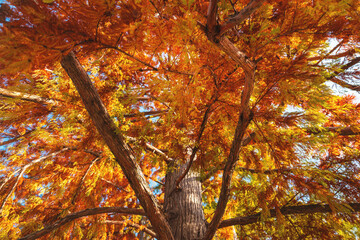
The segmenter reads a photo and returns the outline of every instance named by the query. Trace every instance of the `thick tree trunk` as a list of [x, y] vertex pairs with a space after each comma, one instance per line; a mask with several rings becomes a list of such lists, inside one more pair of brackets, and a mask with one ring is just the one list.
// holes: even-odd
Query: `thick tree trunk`
[[206, 230], [205, 218], [202, 206], [200, 174], [200, 172], [192, 168], [181, 182], [179, 185], [179, 189], [176, 189], [176, 181], [186, 168], [186, 163], [180, 167], [170, 170], [167, 174], [165, 180], [165, 199], [164, 208], [175, 240], [193, 240], [202, 238]]

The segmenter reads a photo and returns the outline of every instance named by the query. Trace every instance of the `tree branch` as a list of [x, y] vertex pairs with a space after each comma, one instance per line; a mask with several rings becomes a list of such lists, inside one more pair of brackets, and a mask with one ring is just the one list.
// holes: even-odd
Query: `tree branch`
[[[0, 96], [11, 98], [17, 98], [25, 101], [29, 101], [45, 105], [53, 105], [53, 107], [59, 107], [59, 101], [57, 101], [50, 99], [41, 97], [37, 95], [24, 93], [15, 91], [11, 91], [3, 88], [0, 88]], [[124, 114], [124, 117], [127, 118], [142, 116], [157, 115], [168, 112], [167, 108], [164, 110], [157, 110], [144, 112], [134, 113]], [[148, 100], [152, 98], [148, 97], [137, 97], [137, 100], [142, 101]], [[6, 142], [0, 143], [0, 145], [4, 145], [12, 142], [14, 141], [9, 140], [9, 142]]]
[[133, 117], [142, 116], [157, 115], [168, 112], [170, 110], [166, 110], [166, 109], [164, 110], [158, 110], [143, 112], [136, 113], [124, 114], [124, 117], [128, 118]]
[[35, 164], [45, 160], [51, 157], [53, 157], [59, 154], [64, 151], [69, 150], [69, 148], [64, 148], [59, 151], [55, 152], [45, 156], [32, 161], [29, 163], [21, 167], [21, 169], [19, 169], [12, 173], [4, 182], [1, 186], [0, 191], [1, 189], [1, 188], [5, 186], [8, 181], [17, 173], [20, 172], [16, 179], [16, 180], [10, 191], [8, 193], [3, 200], [0, 207], [0, 210], [1, 212], [6, 202], [11, 195], [15, 190], [20, 179], [24, 173], [27, 169]]
[[[302, 214], [325, 213], [329, 213], [333, 212], [331, 208], [327, 203], [326, 205], [320, 204], [313, 204], [311, 205], [306, 205], [294, 206], [284, 207], [280, 209], [280, 210], [283, 215]], [[237, 225], [241, 225], [241, 226], [259, 222], [261, 217], [261, 213], [256, 214], [243, 217], [238, 217], [222, 221], [220, 225], [219, 224], [219, 228], [223, 228], [232, 226]], [[349, 212], [359, 212], [360, 210], [360, 203], [350, 203], [348, 204], [352, 209], [353, 210], [349, 209]], [[270, 216], [271, 218], [276, 217], [276, 210], [271, 208], [270, 212]]]
[[105, 142], [112, 152], [129, 182], [146, 213], [159, 238], [164, 240], [173, 239], [170, 227], [163, 213], [161, 212], [159, 204], [151, 191], [139, 166], [136, 162], [134, 157], [130, 149], [126, 143], [124, 137], [119, 132], [115, 124], [111, 119], [98, 93], [86, 72], [76, 58], [72, 52], [62, 58], [61, 64], [73, 82], [92, 120]]
[[1, 146], [5, 145], [10, 144], [18, 140], [19, 138], [28, 136], [28, 135], [34, 131], [36, 129], [32, 129], [34, 130], [27, 131], [25, 134], [17, 136], [9, 140], [0, 142], [0, 146]]
[[220, 46], [223, 46], [223, 43], [226, 43], [231, 48], [223, 48], [224, 51], [233, 57], [234, 60], [241, 65], [245, 73], [245, 84], [242, 93], [241, 97], [240, 112], [239, 117], [234, 136], [231, 148], [223, 173], [222, 183], [221, 190], [217, 207], [215, 211], [214, 216], [207, 230], [203, 239], [212, 239], [219, 225], [221, 219], [225, 211], [229, 196], [230, 190], [231, 180], [234, 169], [235, 164], [238, 160], [240, 149], [242, 145], [242, 140], [248, 125], [250, 122], [252, 117], [250, 112], [249, 105], [250, 97], [252, 94], [254, 86], [255, 74], [255, 67], [253, 63], [243, 56], [243, 55], [226, 37], [222, 37], [220, 41]]
[[358, 85], [350, 84], [338, 78], [334, 77], [333, 77], [329, 80], [331, 81], [341, 86], [341, 87], [348, 88], [348, 89], [360, 92], [360, 85]]
[[219, 32], [219, 27], [217, 23], [217, 4], [218, 0], [210, 0], [209, 6], [208, 7], [207, 18], [206, 33], [209, 39], [214, 42], [217, 41], [214, 39], [218, 36]]
[[353, 85], [346, 82], [336, 77], [346, 70], [352, 67], [358, 63], [360, 62], [360, 57], [356, 57], [346, 64], [341, 67], [340, 70], [341, 71], [335, 71], [331, 76], [327, 77], [327, 80], [331, 81], [345, 88], [352, 89], [350, 90], [360, 91], [360, 85]]
[[78, 196], [79, 193], [84, 181], [92, 166], [99, 160], [100, 160], [100, 157], [95, 157], [91, 162], [87, 169], [83, 175], [77, 188], [75, 191], [75, 193], [73, 197], [71, 202], [73, 203], [71, 204], [74, 204], [77, 196]]
[[139, 229], [144, 232], [155, 238], [156, 238], [156, 233], [149, 229], [149, 228], [142, 226], [144, 225], [138, 225], [140, 224], [133, 223], [122, 221], [106, 220], [105, 219], [104, 223], [111, 224], [122, 224], [120, 225], [126, 224], [128, 226], [133, 227]]
[[345, 136], [356, 135], [360, 134], [360, 132], [355, 129], [351, 127], [325, 127], [327, 128], [319, 129], [309, 129], [306, 131], [310, 134], [318, 134], [322, 132], [335, 132], [342, 136]]
[[356, 53], [355, 49], [350, 49], [346, 51], [338, 54], [322, 56], [317, 56], [308, 58], [307, 60], [312, 61], [327, 59], [337, 59], [342, 57], [346, 57], [354, 55]]
[[3, 88], [0, 88], [0, 96], [12, 98], [17, 98], [22, 100], [29, 101], [42, 104], [48, 105], [48, 104], [52, 105], [56, 105], [57, 103], [56, 101], [46, 98], [31, 94], [24, 93], [15, 91], [8, 90]]
[[225, 32], [234, 27], [237, 25], [241, 24], [245, 19], [250, 17], [250, 15], [256, 11], [265, 1], [266, 0], [251, 0], [247, 6], [242, 9], [239, 13], [234, 16], [230, 17], [227, 22], [221, 25], [220, 28], [220, 35], [223, 35]]
[[74, 220], [82, 217], [100, 214], [109, 213], [116, 213], [134, 215], [140, 215], [145, 216], [145, 214], [144, 210], [140, 209], [123, 208], [119, 207], [99, 207], [101, 208], [96, 208], [88, 209], [70, 214], [65, 217], [60, 219], [54, 223], [45, 227], [42, 229], [33, 233], [29, 234], [24, 237], [19, 239], [20, 240], [31, 240], [39, 238], [64, 225]]
[[199, 134], [195, 143], [195, 145], [193, 149], [188, 163], [186, 168], [176, 181], [175, 184], [175, 188], [174, 190], [179, 188], [179, 185], [180, 183], [185, 177], [189, 171], [195, 158], [196, 154], [199, 149], [200, 141], [204, 131], [209, 117], [211, 112], [211, 106], [216, 102], [217, 98], [217, 93], [215, 93], [215, 95], [214, 99], [208, 106], [204, 114], [204, 116], [200, 127]]
[[[249, 106], [250, 98], [253, 92], [254, 87], [256, 64], [242, 52], [227, 38], [223, 36], [221, 37], [219, 32], [212, 32], [211, 25], [207, 27], [207, 35], [209, 40], [212, 41], [238, 64], [244, 70], [245, 76], [245, 83], [242, 91], [241, 98], [239, 117], [229, 155], [223, 171], [222, 184], [218, 202], [213, 218], [208, 227], [203, 239], [208, 240], [212, 239], [219, 225], [226, 208], [230, 193], [231, 180], [235, 165], [238, 159], [243, 138], [246, 130], [249, 124], [252, 119], [252, 115]], [[260, 0], [258, 1], [252, 0], [246, 8], [237, 15], [233, 21], [234, 26], [242, 21], [253, 13], [256, 9], [260, 7], [264, 0]], [[208, 14], [208, 23], [213, 24], [214, 12], [212, 2], [211, 0], [208, 10], [211, 14]], [[230, 27], [230, 25], [224, 25], [222, 29]]]
[[[148, 143], [145, 143], [145, 146], [146, 150], [147, 150], [154, 153], [155, 154], [164, 158], [166, 162], [173, 162], [173, 159], [171, 158], [162, 151], [159, 149]], [[131, 142], [136, 142], [137, 140], [137, 139], [132, 137], [126, 136], [126, 139]]]
[[127, 193], [129, 193], [129, 191], [128, 191], [122, 187], [117, 185], [110, 181], [103, 178], [100, 178], [101, 180], [111, 185], [121, 191], [123, 191]]

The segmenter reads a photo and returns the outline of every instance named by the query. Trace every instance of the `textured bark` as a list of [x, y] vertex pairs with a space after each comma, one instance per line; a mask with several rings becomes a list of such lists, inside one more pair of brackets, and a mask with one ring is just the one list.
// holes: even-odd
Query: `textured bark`
[[123, 172], [130, 184], [146, 213], [159, 239], [173, 239], [170, 228], [164, 216], [156, 199], [153, 195], [138, 164], [136, 163], [135, 158], [132, 154], [122, 135], [117, 133], [119, 131], [111, 119], [98, 93], [86, 72], [76, 58], [72, 52], [62, 58], [61, 64], [73, 82], [90, 116], [98, 131], [111, 151], [114, 155], [116, 160], [120, 165]]
[[188, 240], [201, 239], [205, 233], [206, 227], [204, 214], [202, 206], [200, 173], [192, 168], [189, 171], [179, 185], [180, 189], [176, 189], [176, 181], [187, 166], [187, 163], [178, 168], [168, 172], [165, 179], [165, 199], [164, 208], [175, 240]]

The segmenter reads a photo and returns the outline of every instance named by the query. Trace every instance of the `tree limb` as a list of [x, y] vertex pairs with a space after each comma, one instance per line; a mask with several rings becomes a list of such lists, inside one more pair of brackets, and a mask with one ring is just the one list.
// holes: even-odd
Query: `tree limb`
[[36, 95], [30, 94], [14, 91], [9, 90], [2, 88], [0, 88], [0, 96], [13, 98], [17, 98], [22, 100], [29, 101], [42, 104], [48, 105], [48, 104], [52, 105], [56, 105], [57, 103], [56, 101]]
[[308, 58], [307, 60], [312, 61], [327, 59], [338, 59], [338, 58], [351, 56], [356, 53], [355, 49], [350, 49], [346, 51], [341, 53], [337, 54], [322, 56], [317, 56]]
[[[147, 150], [154, 153], [155, 154], [164, 158], [166, 162], [173, 162], [173, 159], [171, 158], [162, 151], [159, 149], [155, 147], [149, 143], [145, 143], [145, 146], [146, 150]], [[132, 142], [136, 142], [137, 140], [137, 139], [132, 137], [126, 136], [125, 136], [128, 141]]]
[[[0, 88], [0, 96], [4, 97], [21, 99], [21, 100], [34, 102], [37, 103], [45, 105], [51, 105], [54, 107], [59, 107], [59, 101], [56, 101], [48, 98], [44, 98], [37, 95], [24, 93], [15, 91], [11, 91], [3, 88]], [[127, 118], [142, 116], [157, 115], [168, 112], [169, 111], [165, 109], [166, 110], [143, 111], [145, 112], [134, 113], [124, 114], [124, 117]], [[142, 101], [152, 99], [149, 97], [137, 97], [137, 100]], [[11, 142], [6, 143], [4, 142], [5, 143], [0, 143], [0, 145], [3, 145], [11, 143]]]
[[[294, 206], [284, 207], [280, 209], [280, 210], [283, 215], [302, 214], [325, 213], [329, 213], [333, 212], [331, 208], [328, 204], [325, 205], [321, 204], [313, 204], [311, 205], [306, 205]], [[256, 214], [243, 217], [238, 217], [230, 219], [225, 220], [220, 223], [219, 228], [223, 228], [232, 226], [237, 225], [241, 225], [241, 226], [259, 222], [261, 217], [261, 213]], [[349, 212], [360, 212], [360, 203], [351, 203], [347, 204], [353, 209], [349, 209]], [[270, 212], [270, 216], [271, 218], [276, 217], [276, 210], [271, 208]]]
[[45, 156], [32, 161], [29, 163], [23, 166], [19, 169], [13, 172], [4, 182], [1, 186], [0, 189], [5, 186], [8, 181], [17, 173], [20, 172], [16, 179], [16, 180], [10, 191], [8, 193], [3, 200], [0, 207], [0, 210], [1, 212], [6, 202], [11, 195], [15, 190], [15, 189], [17, 186], [20, 179], [24, 173], [27, 169], [35, 164], [45, 160], [51, 157], [53, 157], [59, 154], [64, 151], [69, 150], [69, 148], [64, 148], [59, 151], [55, 152]]
[[9, 140], [0, 142], [0, 146], [1, 146], [5, 145], [10, 144], [18, 140], [19, 138], [24, 137], [25, 137], [34, 131], [36, 129], [32, 129], [34, 130], [27, 131], [25, 134], [17, 136]]
[[97, 157], [93, 159], [87, 169], [83, 175], [77, 188], [75, 191], [75, 193], [73, 197], [71, 202], [73, 203], [71, 204], [74, 204], [76, 199], [85, 180], [85, 179], [93, 165], [99, 160], [100, 160], [100, 157]]
[[155, 238], [156, 238], [156, 233], [149, 229], [150, 228], [145, 227], [142, 225], [141, 225], [134, 223], [122, 221], [106, 220], [105, 219], [104, 223], [111, 224], [122, 224], [120, 225], [126, 224], [128, 226], [133, 227], [139, 229], [144, 232]]
[[341, 86], [341, 87], [348, 88], [348, 89], [360, 92], [360, 85], [356, 85], [348, 83], [336, 77], [333, 77], [329, 80], [331, 81]]
[[219, 32], [219, 27], [217, 23], [217, 4], [218, 0], [210, 0], [209, 6], [208, 7], [207, 16], [206, 33], [208, 37], [212, 42], [216, 42], [216, 39], [214, 39], [218, 36]]
[[342, 136], [345, 136], [356, 135], [360, 134], [360, 132], [355, 129], [356, 128], [348, 127], [326, 127], [322, 129], [309, 129], [306, 131], [310, 134], [318, 134], [322, 132], [335, 132]]
[[61, 64], [73, 82], [92, 120], [105, 142], [112, 152], [129, 182], [146, 213], [159, 238], [164, 240], [173, 239], [170, 227], [163, 213], [161, 212], [159, 204], [151, 191], [139, 166], [136, 162], [135, 158], [132, 154], [132, 152], [126, 143], [124, 138], [119, 132], [115, 124], [111, 119], [95, 87], [84, 69], [76, 58], [74, 53], [72, 52], [62, 58]]
[[348, 69], [360, 62], [360, 57], [356, 57], [340, 68], [340, 71], [336, 71], [328, 77], [327, 76], [327, 80], [331, 81], [345, 88], [352, 89], [350, 90], [360, 91], [360, 85], [356, 85], [350, 84], [336, 77], [338, 76], [343, 72]]
[[100, 214], [109, 213], [117, 213], [133, 215], [140, 215], [145, 216], [145, 214], [144, 210], [140, 209], [123, 208], [119, 207], [99, 207], [101, 208], [96, 208], [88, 209], [70, 214], [65, 217], [60, 219], [54, 223], [45, 227], [44, 228], [40, 230], [27, 235], [22, 238], [18, 239], [21, 240], [31, 240], [39, 238], [64, 225], [74, 220], [82, 217]]
[[166, 109], [164, 110], [160, 110], [148, 111], [136, 113], [124, 114], [124, 117], [128, 118], [133, 117], [142, 116], [157, 115], [168, 112], [170, 110], [166, 110]]
[[188, 163], [186, 168], [176, 181], [175, 184], [175, 188], [174, 190], [179, 188], [179, 185], [180, 183], [185, 177], [189, 171], [195, 158], [196, 154], [199, 149], [200, 141], [204, 131], [209, 117], [211, 112], [211, 107], [215, 102], [217, 99], [217, 94], [214, 95], [216, 95], [214, 99], [208, 106], [204, 114], [204, 116], [200, 127], [199, 134], [195, 143], [195, 145], [193, 149]]
[[249, 106], [250, 97], [252, 94], [254, 86], [255, 74], [255, 64], [253, 63], [229, 41], [226, 37], [222, 37], [220, 41], [219, 46], [239, 64], [243, 69], [245, 73], [245, 84], [241, 96], [240, 112], [229, 156], [224, 168], [222, 182], [221, 190], [218, 203], [212, 221], [211, 221], [203, 239], [212, 239], [220, 223], [220, 221], [225, 211], [229, 196], [232, 175], [233, 173], [235, 164], [238, 158], [244, 135], [248, 125], [252, 119]]
[[238, 13], [236, 15], [229, 18], [228, 21], [220, 26], [220, 35], [223, 35], [225, 32], [234, 27], [237, 25], [241, 24], [245, 19], [250, 17], [250, 15], [256, 11], [265, 1], [266, 0], [251, 0], [247, 6], [245, 7]]
[[127, 193], [129, 193], [129, 191], [128, 191], [122, 187], [117, 185], [110, 181], [106, 179], [102, 178], [100, 178], [101, 180], [111, 185], [121, 191], [123, 191]]
[[[212, 239], [219, 225], [226, 208], [230, 193], [231, 180], [235, 165], [238, 159], [243, 138], [246, 130], [249, 124], [252, 119], [252, 115], [249, 106], [250, 98], [253, 92], [254, 86], [256, 64], [242, 52], [227, 38], [223, 36], [221, 37], [219, 32], [213, 31], [213, 26], [207, 26], [207, 35], [209, 40], [213, 42], [237, 63], [238, 63], [245, 73], [245, 83], [242, 92], [239, 113], [239, 117], [229, 155], [225, 165], [223, 173], [221, 190], [215, 212], [206, 232], [203, 239], [208, 240]], [[256, 0], [252, 0], [246, 8], [246, 9], [240, 12], [233, 21], [234, 26], [252, 14], [265, 0], [259, 0], [256, 4]], [[211, 1], [208, 10], [208, 23], [213, 24], [214, 12], [212, 2], [216, 4], [217, 0]], [[231, 25], [223, 25], [228, 27]]]

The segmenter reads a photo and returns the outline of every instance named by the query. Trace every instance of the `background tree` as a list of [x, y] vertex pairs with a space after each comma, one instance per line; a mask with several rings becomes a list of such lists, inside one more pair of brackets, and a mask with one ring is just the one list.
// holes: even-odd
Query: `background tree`
[[205, 1], [117, 0], [91, 1], [53, 0], [14, 0], [3, 2], [0, 8], [0, 71], [1, 77], [0, 90], [1, 216], [1, 239], [58, 239], [150, 239], [247, 239], [283, 238], [300, 239], [312, 238], [331, 239], [354, 238], [359, 235], [360, 187], [359, 176], [359, 105], [352, 94], [335, 94], [333, 86], [359, 91], [358, 77], [360, 18], [360, 6], [357, 0], [286, 1], [274, 0]]

